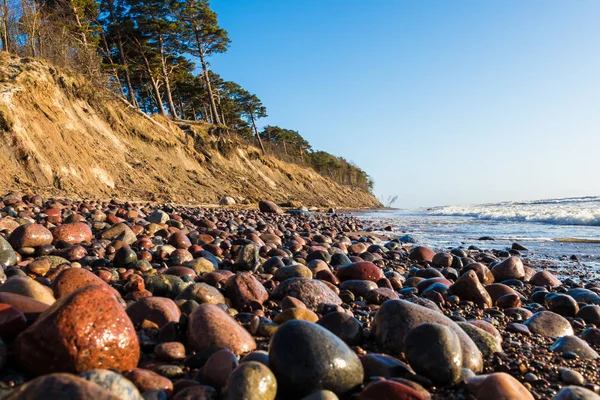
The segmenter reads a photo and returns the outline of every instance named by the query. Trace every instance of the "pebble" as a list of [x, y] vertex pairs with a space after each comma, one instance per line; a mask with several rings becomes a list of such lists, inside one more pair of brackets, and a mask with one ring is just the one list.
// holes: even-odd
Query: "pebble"
[[277, 393], [277, 381], [272, 371], [262, 363], [254, 361], [249, 361], [243, 363], [232, 372], [227, 381], [224, 391], [224, 400], [231, 400], [244, 399], [247, 400], [274, 400]]
[[172, 322], [176, 323], [179, 322], [181, 316], [181, 312], [173, 300], [167, 298], [157, 297], [147, 297], [130, 304], [126, 311], [128, 316], [136, 327], [140, 325], [145, 321], [150, 321], [154, 323], [159, 327], [162, 327]]
[[243, 354], [252, 351], [256, 348], [256, 343], [250, 334], [242, 327], [228, 314], [221, 308], [215, 305], [209, 304], [203, 304], [198, 307], [190, 316], [188, 324], [188, 344], [192, 350], [200, 351], [214, 347], [222, 347], [227, 348], [237, 355]]
[[362, 383], [363, 379], [363, 368], [358, 357], [343, 341], [323, 327], [307, 321], [294, 320], [283, 324], [276, 332], [271, 341], [269, 351], [269, 363], [277, 379], [277, 383], [283, 393], [289, 393], [296, 397], [309, 394], [313, 391], [323, 389], [330, 390], [339, 395], [345, 394]]
[[393, 300], [385, 303], [380, 307], [375, 316], [373, 323], [373, 330], [378, 343], [392, 355], [398, 355], [405, 351], [403, 341], [409, 331], [425, 323], [435, 323], [444, 325], [452, 329], [457, 335], [459, 339], [462, 352], [462, 366], [470, 369], [476, 372], [481, 372], [483, 368], [483, 362], [481, 353], [475, 344], [465, 332], [454, 322], [440, 313], [404, 300]]
[[480, 306], [486, 308], [492, 307], [492, 299], [479, 280], [475, 272], [470, 270], [464, 274], [450, 286], [450, 291], [459, 296], [461, 300], [471, 301]]
[[600, 357], [596, 351], [590, 347], [590, 345], [585, 341], [575, 336], [563, 336], [556, 341], [551, 347], [551, 351], [556, 352], [563, 353], [568, 352], [576, 354], [579, 358], [590, 359], [596, 359]]
[[12, 247], [16, 250], [28, 247], [34, 248], [52, 243], [53, 239], [52, 233], [42, 225], [38, 224], [23, 224], [14, 230], [9, 236], [8, 240]]
[[101, 369], [96, 369], [80, 373], [80, 377], [97, 385], [108, 391], [117, 397], [123, 400], [142, 400], [143, 398], [139, 391], [133, 383], [120, 374], [109, 370]]
[[228, 298], [232, 301], [234, 307], [241, 308], [252, 303], [256, 303], [261, 305], [267, 300], [269, 296], [267, 291], [261, 283], [256, 278], [251, 272], [243, 272], [232, 276], [226, 281], [226, 290]]
[[156, 357], [162, 360], [169, 361], [173, 361], [182, 360], [185, 358], [186, 354], [185, 346], [179, 342], [166, 342], [157, 345], [154, 350]]
[[[103, 400], [118, 400], [122, 399], [109, 391], [94, 383], [80, 377], [74, 375], [63, 373], [53, 373], [36, 378], [19, 387], [2, 397], [2, 400], [20, 400], [24, 399], [31, 400], [61, 399], [68, 400], [82, 400], [86, 399]], [[135, 396], [131, 399], [135, 400]]]
[[227, 349], [223, 349], [217, 351], [210, 356], [202, 368], [202, 381], [203, 383], [216, 388], [224, 387], [230, 375], [238, 365], [238, 360], [237, 356]]
[[407, 385], [397, 382], [389, 380], [379, 380], [373, 382], [366, 386], [359, 396], [358, 400], [379, 400], [384, 399], [397, 400], [424, 400], [428, 399], [416, 390]]
[[342, 301], [337, 294], [333, 291], [324, 283], [315, 279], [301, 278], [293, 278], [285, 281], [275, 288], [271, 296], [273, 300], [280, 300], [287, 296], [291, 296], [296, 298], [303, 302], [306, 306], [312, 309], [316, 309], [319, 304], [330, 304], [341, 305]]
[[317, 324], [325, 328], [334, 334], [350, 346], [356, 345], [360, 343], [362, 336], [362, 324], [350, 314], [343, 312], [332, 312], [325, 315], [317, 321]]
[[569, 386], [560, 390], [551, 400], [600, 400], [600, 396], [594, 392], [588, 389], [582, 387], [574, 386]]
[[468, 390], [479, 400], [495, 399], [514, 400], [535, 400], [532, 395], [520, 382], [510, 375], [502, 372], [483, 375], [468, 379], [466, 382]]
[[36, 281], [27, 277], [10, 277], [4, 284], [0, 285], [0, 293], [11, 293], [21, 295], [44, 304], [51, 305], [56, 301], [52, 293], [48, 288]]
[[585, 381], [585, 380], [582, 374], [574, 370], [566, 368], [562, 368], [563, 369], [559, 370], [561, 377], [561, 378], [564, 382], [570, 385], [583, 385]]
[[462, 356], [461, 345], [458, 337], [452, 329], [444, 325], [433, 323], [425, 323], [410, 330], [404, 339], [404, 344], [406, 351], [406, 357], [409, 362], [411, 367], [418, 373], [428, 378], [438, 385], [447, 385], [458, 381], [460, 377], [462, 365]]
[[162, 376], [155, 372], [146, 369], [134, 368], [127, 371], [125, 375], [138, 389], [142, 393], [154, 390], [162, 390], [169, 396], [173, 391], [173, 384], [170, 379]]
[[86, 286], [67, 296], [37, 319], [35, 323], [20, 334], [15, 341], [13, 348], [17, 363], [30, 372], [37, 375], [59, 372], [79, 373], [97, 368], [126, 370], [136, 368], [140, 355], [140, 348], [133, 324], [110, 290], [101, 286]]
[[537, 334], [549, 337], [560, 337], [574, 334], [571, 324], [563, 317], [558, 314], [548, 311], [542, 311], [535, 314], [524, 323], [533, 334]]

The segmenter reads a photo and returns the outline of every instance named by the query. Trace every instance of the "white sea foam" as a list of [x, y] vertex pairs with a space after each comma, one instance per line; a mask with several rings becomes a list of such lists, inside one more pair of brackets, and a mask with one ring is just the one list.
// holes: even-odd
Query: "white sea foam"
[[447, 216], [463, 216], [483, 220], [526, 222], [537, 222], [558, 225], [575, 225], [600, 226], [600, 197], [586, 197], [582, 198], [574, 198], [500, 203], [494, 204], [437, 207], [427, 210], [428, 215]]

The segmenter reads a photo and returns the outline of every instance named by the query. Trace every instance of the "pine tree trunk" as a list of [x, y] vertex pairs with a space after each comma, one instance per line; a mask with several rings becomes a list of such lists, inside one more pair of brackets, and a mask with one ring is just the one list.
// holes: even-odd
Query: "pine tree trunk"
[[2, 40], [3, 50], [7, 52], [10, 50], [9, 45], [8, 21], [8, 14], [9, 10], [7, 2], [7, 0], [3, 0], [2, 21]]
[[221, 123], [213, 95], [212, 88], [209, 77], [207, 64], [204, 56], [204, 52], [202, 49], [202, 44], [200, 39], [199, 32], [196, 32], [196, 40], [198, 49], [198, 53], [200, 58], [204, 77], [207, 87], [208, 94], [210, 99], [210, 104], [213, 121], [214, 123], [219, 124]]
[[266, 153], [265, 149], [259, 134], [258, 133], [257, 127], [255, 121], [254, 115], [252, 113], [251, 115], [251, 119], [254, 131], [259, 143], [260, 147], [264, 156]]
[[123, 47], [122, 37], [120, 31], [118, 34], [118, 45], [122, 63], [125, 71], [125, 77], [131, 103], [137, 108], [139, 108], [139, 104], [135, 95], [135, 92], [132, 85], [129, 71], [129, 67], [125, 55]]
[[175, 107], [171, 92], [169, 75], [167, 71], [162, 35], [158, 34], [159, 42], [159, 46], [163, 79], [165, 84], [165, 88], [167, 100], [167, 104], [170, 112], [173, 119], [177, 119], [178, 117]]
[[147, 72], [149, 76], [152, 87], [154, 94], [157, 107], [161, 115], [166, 116], [166, 112], [164, 108], [157, 81], [152, 75], [152, 71], [148, 60], [144, 54], [142, 54], [145, 64]]

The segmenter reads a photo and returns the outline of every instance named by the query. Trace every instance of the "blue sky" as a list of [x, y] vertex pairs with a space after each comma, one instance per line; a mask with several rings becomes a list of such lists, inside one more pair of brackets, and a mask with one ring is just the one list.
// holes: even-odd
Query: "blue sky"
[[233, 80], [260, 97], [270, 116], [260, 122], [298, 130], [313, 146], [355, 162], [373, 177], [377, 196], [399, 195], [396, 207], [413, 207], [590, 195], [600, 195], [600, 101], [600, 1], [572, 0], [373, 0], [211, 0], [223, 27], [229, 31], [232, 42], [229, 52], [211, 58], [212, 68], [226, 80]]

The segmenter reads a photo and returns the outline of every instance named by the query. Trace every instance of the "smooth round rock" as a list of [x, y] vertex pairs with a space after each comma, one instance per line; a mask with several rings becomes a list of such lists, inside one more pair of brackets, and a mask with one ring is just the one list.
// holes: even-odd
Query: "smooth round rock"
[[14, 250], [8, 241], [4, 237], [0, 236], [0, 265], [4, 265], [5, 267], [9, 267], [13, 266], [17, 263], [18, 259], [16, 254]]
[[16, 361], [26, 370], [37, 375], [58, 372], [66, 372], [79, 373], [97, 368], [127, 370], [136, 367], [140, 357], [140, 348], [133, 324], [111, 291], [103, 286], [87, 286], [61, 299], [37, 319], [35, 323], [18, 336], [13, 346]]
[[45, 227], [39, 224], [24, 224], [15, 229], [10, 235], [8, 240], [14, 249], [20, 249], [25, 247], [29, 247], [33, 248], [53, 243], [53, 234]]
[[226, 283], [226, 290], [228, 298], [232, 301], [233, 306], [237, 308], [241, 308], [251, 303], [263, 304], [268, 298], [268, 293], [264, 287], [251, 272], [242, 272], [230, 277]]
[[309, 394], [314, 391], [323, 389], [330, 390], [337, 394], [345, 394], [362, 383], [363, 379], [363, 368], [358, 356], [340, 339], [326, 329], [316, 324], [305, 321], [295, 320], [283, 324], [275, 333], [271, 341], [269, 351], [269, 363], [283, 392], [298, 397]]
[[86, 380], [96, 384], [121, 399], [132, 400], [143, 400], [143, 398], [134, 384], [123, 376], [110, 370], [100, 369], [96, 369], [81, 373], [79, 376]]
[[146, 297], [135, 302], [128, 307], [126, 311], [129, 317], [135, 326], [141, 325], [145, 320], [153, 322], [160, 328], [171, 322], [175, 323], [179, 322], [181, 316], [181, 312], [173, 300], [161, 297]]
[[27, 328], [27, 320], [24, 314], [19, 310], [10, 304], [0, 303], [0, 337], [9, 340], [11, 340], [21, 332]]
[[141, 393], [143, 393], [154, 390], [163, 390], [168, 396], [173, 392], [173, 384], [171, 380], [158, 374], [158, 373], [145, 369], [139, 368], [135, 368], [126, 372], [125, 376], [138, 388]]
[[551, 400], [600, 400], [600, 396], [594, 392], [588, 389], [582, 387], [576, 386], [569, 386], [560, 390]]
[[232, 352], [237, 355], [247, 353], [256, 349], [256, 344], [252, 336], [227, 313], [221, 307], [210, 304], [202, 304], [190, 315], [188, 326], [188, 344], [191, 349], [198, 351], [218, 347], [228, 348]]
[[362, 335], [362, 324], [350, 314], [343, 312], [332, 312], [325, 315], [317, 321], [318, 325], [322, 326], [334, 334], [350, 346], [356, 345], [361, 341]]
[[384, 275], [381, 269], [372, 263], [364, 261], [366, 262], [357, 262], [346, 265], [340, 268], [337, 272], [336, 276], [340, 281], [353, 280], [366, 280], [376, 282], [383, 278]]
[[25, 296], [31, 299], [51, 306], [56, 301], [54, 297], [47, 287], [34, 280], [27, 277], [21, 277], [15, 276], [7, 280], [4, 284], [0, 285], [0, 293], [11, 293]]
[[525, 277], [525, 270], [522, 262], [520, 258], [512, 256], [508, 258], [500, 263], [494, 266], [491, 270], [494, 276], [496, 281], [500, 282], [505, 280], [514, 279], [521, 279]]
[[505, 373], [491, 373], [493, 374], [477, 376], [466, 381], [469, 392], [475, 395], [478, 400], [489, 399], [522, 400], [535, 400], [532, 395], [520, 382], [510, 375]]
[[586, 323], [595, 325], [600, 326], [600, 305], [586, 305], [580, 309], [576, 316], [583, 319]]
[[90, 243], [93, 237], [92, 232], [90, 228], [86, 223], [80, 222], [75, 222], [57, 226], [52, 232], [53, 238], [54, 243], [61, 241], [71, 244], [78, 244], [83, 242]]
[[[69, 268], [60, 272], [52, 283], [52, 287], [55, 297], [58, 299], [68, 295], [81, 288], [90, 285], [98, 285], [106, 287], [109, 287], [106, 282], [90, 271], [82, 268]], [[117, 296], [119, 294], [111, 288]]]
[[563, 316], [568, 317], [573, 317], [577, 314], [579, 310], [579, 306], [577, 302], [572, 297], [565, 294], [551, 293], [545, 296], [545, 301], [547, 306], [549, 310]]
[[476, 345], [466, 333], [454, 322], [439, 312], [404, 300], [391, 300], [386, 302], [380, 307], [375, 316], [372, 330], [378, 343], [391, 355], [398, 356], [405, 351], [404, 339], [410, 330], [425, 323], [436, 323], [444, 325], [454, 330], [461, 342], [463, 366], [477, 373], [482, 371], [483, 367], [482, 355]]
[[228, 380], [224, 390], [224, 400], [231, 400], [243, 399], [247, 400], [274, 400], [277, 393], [277, 381], [274, 375], [270, 369], [262, 363], [254, 361], [249, 361], [243, 363], [232, 372]]
[[280, 300], [287, 296], [295, 297], [304, 303], [308, 307], [314, 310], [322, 303], [328, 304], [341, 305], [342, 301], [337, 294], [324, 283], [318, 280], [305, 278], [293, 278], [284, 281], [278, 286], [274, 290], [271, 297], [275, 300]]
[[574, 334], [572, 327], [568, 320], [558, 314], [548, 311], [542, 311], [535, 314], [524, 323], [533, 334], [537, 334], [548, 337], [560, 337]]
[[360, 400], [381, 400], [385, 399], [394, 400], [428, 400], [428, 398], [424, 397], [416, 390], [407, 385], [390, 380], [379, 380], [369, 383], [357, 398]]
[[451, 292], [459, 296], [460, 299], [470, 301], [482, 307], [487, 308], [492, 307], [492, 302], [491, 297], [480, 282], [475, 272], [471, 270], [469, 270], [458, 279], [450, 288]]
[[193, 300], [200, 304], [225, 304], [226, 301], [225, 298], [220, 291], [216, 288], [205, 283], [195, 283], [188, 286], [174, 299], [177, 300]]
[[462, 365], [462, 353], [459, 339], [455, 332], [450, 328], [441, 324], [431, 323], [425, 323], [409, 331], [404, 340], [404, 344], [406, 351], [406, 357], [411, 367], [418, 373], [428, 378], [438, 385], [445, 385], [457, 382], [460, 377]]
[[426, 247], [422, 246], [417, 246], [412, 249], [409, 255], [410, 260], [421, 261], [427, 261], [431, 262], [435, 256], [436, 253], [432, 250]]
[[186, 357], [186, 352], [185, 348], [183, 344], [179, 342], [165, 342], [157, 345], [154, 350], [156, 357], [162, 360], [171, 361], [182, 360]]
[[590, 347], [590, 345], [585, 341], [575, 336], [563, 336], [556, 341], [552, 346], [550, 351], [562, 353], [568, 352], [576, 354], [583, 359], [596, 359], [600, 357], [596, 351]]
[[4, 400], [46, 400], [50, 399], [73, 400], [85, 400], [89, 399], [100, 400], [122, 400], [122, 399], [94, 383], [74, 375], [63, 373], [55, 373], [36, 378], [18, 387], [1, 398]]
[[549, 286], [553, 289], [562, 285], [561, 281], [557, 278], [550, 272], [543, 270], [545, 271], [540, 271], [536, 273], [530, 278], [529, 283], [535, 286]]
[[230, 375], [238, 365], [238, 360], [235, 354], [227, 349], [221, 349], [212, 354], [205, 363], [202, 369], [202, 382], [212, 387], [219, 388], [225, 386]]
[[494, 336], [486, 331], [471, 323], [467, 322], [456, 322], [469, 336], [477, 346], [481, 352], [484, 358], [489, 358], [495, 353], [502, 352], [501, 339], [499, 340]]

